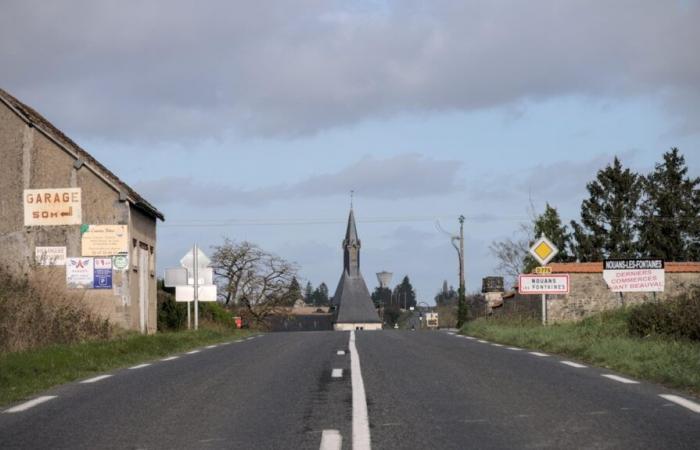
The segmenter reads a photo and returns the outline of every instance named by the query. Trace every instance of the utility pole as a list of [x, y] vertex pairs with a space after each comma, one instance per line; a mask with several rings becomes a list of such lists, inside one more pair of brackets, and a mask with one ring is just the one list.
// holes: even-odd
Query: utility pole
[[[453, 245], [457, 249], [459, 261], [459, 289], [458, 312], [457, 324], [458, 328], [461, 328], [467, 320], [467, 310], [465, 294], [464, 262], [464, 225], [465, 217], [461, 214], [458, 219], [460, 224], [460, 232], [459, 237], [453, 238]], [[454, 243], [455, 240], [459, 240], [459, 248]]]

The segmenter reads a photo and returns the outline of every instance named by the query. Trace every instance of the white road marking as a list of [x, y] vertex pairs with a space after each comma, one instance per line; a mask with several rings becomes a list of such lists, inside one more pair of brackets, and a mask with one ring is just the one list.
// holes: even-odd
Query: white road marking
[[686, 399], [682, 397], [674, 395], [666, 394], [661, 394], [660, 397], [684, 407], [696, 413], [700, 413], [700, 404]]
[[505, 347], [509, 350], [517, 351], [521, 351], [522, 349], [515, 347]]
[[161, 359], [161, 361], [169, 361], [174, 360], [179, 358], [179, 356], [172, 356], [168, 357]]
[[219, 345], [210, 345], [205, 347], [207, 349], [212, 349], [217, 347]]
[[331, 377], [333, 378], [342, 378], [343, 374], [343, 369], [337, 368], [332, 369]]
[[465, 338], [470, 340], [474, 340], [477, 339], [471, 336], [465, 336]]
[[544, 357], [548, 357], [549, 355], [544, 353], [538, 352], [528, 352], [531, 354], [537, 356]]
[[478, 340], [478, 342], [483, 343], [489, 343], [487, 341], [483, 340]]
[[79, 383], [83, 384], [94, 383], [110, 377], [112, 377], [112, 375], [107, 375], [102, 375], [98, 376], [88, 379], [84, 380]]
[[351, 359], [351, 374], [353, 414], [352, 425], [352, 442], [353, 450], [371, 450], [371, 443], [366, 396], [363, 379], [362, 379], [359, 355], [355, 343], [355, 332], [351, 330], [349, 342], [349, 348]]
[[492, 343], [491, 345], [498, 347], [503, 347], [503, 345], [496, 343]]
[[320, 450], [340, 450], [342, 447], [342, 436], [338, 430], [323, 430], [322, 435], [320, 446]]
[[134, 366], [128, 368], [131, 370], [138, 369], [150, 366], [152, 364], [148, 363], [143, 363], [145, 364], [141, 364]]
[[615, 375], [609, 374], [603, 374], [602, 376], [622, 383], [629, 384], [639, 384], [639, 382], [634, 380], [629, 379]]
[[189, 355], [191, 354], [195, 354], [200, 352], [202, 350], [193, 350], [189, 352], [187, 352], [185, 353]]
[[587, 366], [577, 363], [569, 361], [561, 361], [562, 364], [567, 365], [571, 367], [578, 368], [586, 368]]
[[37, 405], [56, 398], [56, 396], [41, 396], [34, 399], [13, 407], [3, 412], [8, 413], [12, 413], [21, 412], [29, 409]]
[[338, 350], [337, 352], [337, 356], [338, 355], [342, 356], [345, 355], [345, 351], [343, 350]]

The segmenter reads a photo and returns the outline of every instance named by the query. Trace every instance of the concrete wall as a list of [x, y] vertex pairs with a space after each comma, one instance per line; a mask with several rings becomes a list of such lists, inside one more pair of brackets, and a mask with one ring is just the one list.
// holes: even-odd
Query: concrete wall
[[[29, 270], [55, 271], [55, 278], [65, 280], [65, 267], [33, 267], [35, 246], [66, 246], [68, 257], [81, 256], [80, 225], [60, 226], [39, 226], [25, 227], [23, 217], [23, 189], [80, 187], [82, 198], [82, 222], [86, 224], [123, 224], [129, 226], [130, 242], [136, 242], [129, 251], [145, 246], [150, 256], [147, 271], [146, 284], [148, 308], [147, 332], [156, 332], [156, 292], [155, 265], [156, 219], [131, 205], [126, 201], [120, 201], [119, 193], [99, 176], [85, 166], [77, 169], [73, 166], [75, 158], [35, 128], [28, 125], [4, 104], [0, 103], [0, 198], [0, 266], [22, 277]], [[95, 311], [112, 322], [125, 328], [139, 330], [140, 268], [132, 267], [122, 273], [115, 271], [113, 275], [114, 290], [86, 290], [84, 297], [88, 305]]]
[[665, 292], [655, 294], [649, 293], [615, 293], [610, 291], [603, 278], [602, 273], [570, 273], [570, 295], [549, 295], [547, 301], [549, 322], [578, 320], [599, 312], [616, 308], [625, 305], [637, 304], [649, 301], [666, 301], [681, 294], [694, 286], [700, 286], [700, 273], [692, 273], [666, 272], [665, 277]]

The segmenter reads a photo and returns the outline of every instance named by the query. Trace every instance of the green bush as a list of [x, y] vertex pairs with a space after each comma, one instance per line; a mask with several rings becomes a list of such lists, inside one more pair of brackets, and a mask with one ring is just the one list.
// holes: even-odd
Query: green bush
[[158, 285], [157, 300], [158, 306], [157, 327], [158, 331], [177, 331], [185, 328], [187, 323], [187, 303], [177, 303], [172, 292], [168, 292], [163, 286], [162, 280], [158, 280]]
[[236, 328], [233, 313], [218, 302], [204, 302], [199, 304], [201, 309], [200, 316], [203, 319], [226, 327], [232, 329]]
[[654, 335], [663, 335], [700, 341], [700, 289], [694, 289], [672, 300], [660, 303], [647, 303], [633, 307], [630, 311], [627, 320], [628, 330], [631, 335], [644, 337]]

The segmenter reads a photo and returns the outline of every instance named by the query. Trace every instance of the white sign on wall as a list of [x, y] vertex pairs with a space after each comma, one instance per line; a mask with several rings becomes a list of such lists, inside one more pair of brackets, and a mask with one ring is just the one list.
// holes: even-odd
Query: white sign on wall
[[110, 256], [128, 252], [128, 227], [125, 225], [83, 225], [81, 237], [82, 256]]
[[631, 259], [627, 260], [604, 260], [603, 278], [612, 292], [663, 292], [665, 287], [665, 274], [664, 261], [659, 259]]
[[93, 288], [94, 280], [94, 262], [93, 258], [87, 257], [80, 257], [78, 258], [67, 258], [66, 263], [66, 282], [68, 288], [89, 289]]
[[570, 290], [570, 280], [568, 274], [544, 275], [534, 275], [527, 274], [519, 276], [519, 294], [568, 294]]
[[35, 248], [35, 260], [38, 265], [47, 266], [62, 266], [66, 265], [66, 258], [67, 254], [65, 246], [44, 246]]
[[81, 225], [81, 188], [60, 188], [58, 189], [25, 189], [23, 194], [24, 212], [24, 226], [31, 226]]

